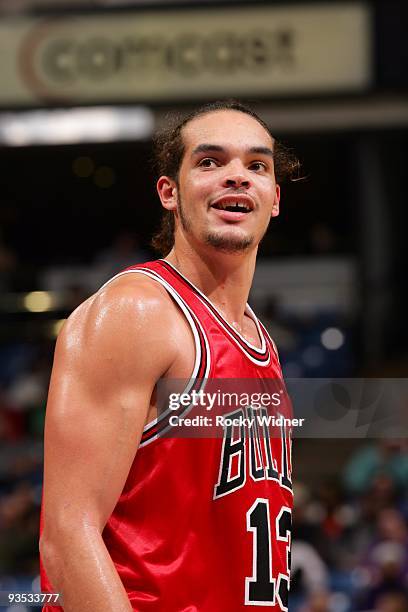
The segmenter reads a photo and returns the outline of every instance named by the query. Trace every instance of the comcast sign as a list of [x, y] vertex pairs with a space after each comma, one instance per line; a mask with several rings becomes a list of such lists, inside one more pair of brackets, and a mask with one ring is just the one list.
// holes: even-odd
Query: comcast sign
[[363, 90], [371, 81], [371, 41], [369, 8], [365, 3], [354, 2], [283, 7], [267, 6], [187, 9], [64, 17], [54, 20], [27, 19], [0, 24], [2, 51], [0, 55], [0, 73], [5, 84], [0, 90], [0, 101], [66, 100], [70, 102], [91, 102], [128, 101], [143, 102], [189, 100], [219, 96], [266, 96], [308, 94], [345, 90]]

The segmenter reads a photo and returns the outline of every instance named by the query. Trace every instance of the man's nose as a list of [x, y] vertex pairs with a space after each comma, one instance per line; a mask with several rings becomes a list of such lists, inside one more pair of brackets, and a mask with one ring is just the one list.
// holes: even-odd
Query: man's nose
[[227, 187], [243, 187], [247, 188], [250, 186], [250, 182], [246, 176], [244, 174], [236, 172], [237, 173], [232, 173], [225, 177], [224, 181], [224, 185]]
[[243, 168], [238, 165], [233, 166], [235, 167], [231, 167], [224, 177], [224, 186], [229, 187], [243, 187], [248, 188], [250, 185], [250, 181], [248, 177]]

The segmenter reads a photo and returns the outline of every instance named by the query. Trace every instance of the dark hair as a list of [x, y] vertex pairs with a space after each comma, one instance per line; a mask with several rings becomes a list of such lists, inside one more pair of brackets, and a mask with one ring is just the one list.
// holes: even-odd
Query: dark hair
[[[300, 163], [294, 154], [274, 138], [267, 124], [250, 108], [235, 100], [227, 100], [210, 103], [200, 107], [189, 114], [182, 120], [178, 117], [173, 117], [168, 124], [168, 127], [157, 135], [154, 142], [154, 150], [155, 168], [158, 176], [166, 175], [178, 183], [179, 171], [184, 155], [185, 147], [182, 135], [183, 128], [194, 119], [203, 115], [222, 110], [235, 110], [246, 114], [254, 118], [266, 131], [273, 140], [275, 174], [279, 184], [287, 179], [296, 181], [299, 177]], [[162, 256], [167, 255], [174, 243], [174, 212], [164, 210], [159, 231], [153, 236], [151, 244]]]

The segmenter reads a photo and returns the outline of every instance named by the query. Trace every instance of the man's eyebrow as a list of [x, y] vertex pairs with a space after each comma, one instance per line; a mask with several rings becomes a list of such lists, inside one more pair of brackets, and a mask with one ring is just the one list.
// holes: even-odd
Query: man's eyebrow
[[199, 145], [193, 150], [192, 155], [197, 155], [195, 154], [210, 152], [214, 151], [217, 152], [224, 152], [225, 150], [223, 146], [212, 144], [208, 144], [204, 143]]
[[[215, 152], [219, 152], [223, 153], [226, 152], [226, 149], [220, 145], [203, 143], [199, 145], [192, 151], [192, 155], [196, 155], [202, 153]], [[250, 148], [245, 152], [252, 154], [258, 154], [273, 157], [273, 151], [271, 148], [262, 146], [255, 146]]]
[[267, 147], [259, 146], [254, 146], [256, 147], [251, 147], [248, 151], [249, 153], [254, 154], [266, 155], [272, 157], [273, 157], [273, 151], [271, 148]]

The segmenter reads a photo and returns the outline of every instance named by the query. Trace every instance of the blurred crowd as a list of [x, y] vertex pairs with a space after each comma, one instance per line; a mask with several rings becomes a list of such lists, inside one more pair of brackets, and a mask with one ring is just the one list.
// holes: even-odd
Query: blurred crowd
[[38, 532], [42, 482], [43, 426], [47, 391], [52, 354], [52, 346], [48, 345], [33, 347], [18, 345], [5, 347], [0, 353], [1, 376], [0, 385], [0, 589], [9, 590], [9, 583], [13, 576], [35, 576], [38, 571]]
[[[359, 441], [345, 465], [339, 465], [339, 474], [323, 480], [317, 480], [317, 485], [314, 489], [296, 481], [294, 487], [295, 499], [293, 529], [291, 609], [301, 612], [346, 612], [350, 611], [401, 612], [408, 610], [408, 450], [407, 440], [389, 439], [367, 442]], [[315, 440], [316, 453], [319, 453], [319, 440]]]

